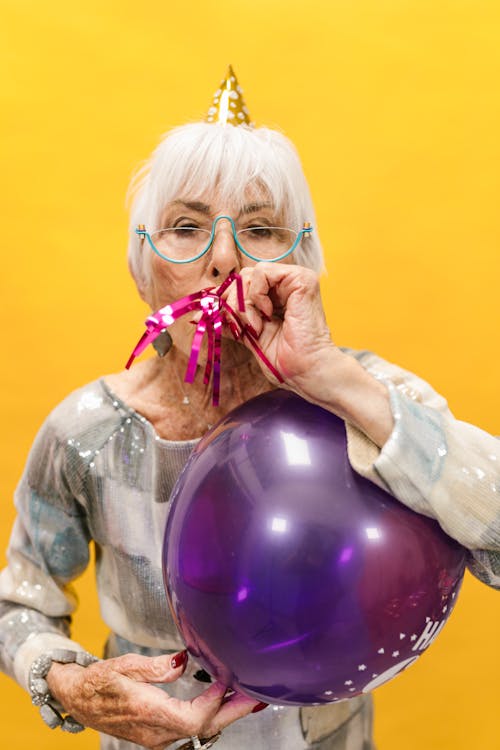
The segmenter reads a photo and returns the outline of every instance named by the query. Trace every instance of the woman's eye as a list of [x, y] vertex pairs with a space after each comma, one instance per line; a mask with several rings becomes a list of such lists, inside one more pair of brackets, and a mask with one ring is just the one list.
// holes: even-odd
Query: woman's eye
[[266, 239], [272, 236], [272, 229], [268, 227], [255, 226], [253, 227], [248, 227], [247, 231], [250, 235], [256, 239]]
[[181, 237], [185, 237], [190, 236], [196, 233], [200, 228], [191, 222], [189, 223], [175, 225], [172, 229], [175, 234]]
[[176, 242], [183, 243], [196, 243], [200, 241], [204, 235], [203, 231], [200, 228], [187, 225], [188, 226], [184, 226], [176, 227], [172, 232]]

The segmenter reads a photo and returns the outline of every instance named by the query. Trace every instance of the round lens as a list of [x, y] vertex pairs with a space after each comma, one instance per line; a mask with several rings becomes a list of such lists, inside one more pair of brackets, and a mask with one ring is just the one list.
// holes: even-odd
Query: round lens
[[279, 257], [291, 249], [297, 238], [298, 233], [290, 229], [279, 227], [257, 226], [238, 231], [238, 239], [241, 245], [250, 255], [263, 260], [271, 260]]
[[210, 232], [206, 230], [198, 228], [184, 226], [159, 230], [151, 234], [151, 239], [154, 246], [160, 254], [174, 260], [188, 260], [195, 257], [202, 252], [208, 245], [210, 238]]

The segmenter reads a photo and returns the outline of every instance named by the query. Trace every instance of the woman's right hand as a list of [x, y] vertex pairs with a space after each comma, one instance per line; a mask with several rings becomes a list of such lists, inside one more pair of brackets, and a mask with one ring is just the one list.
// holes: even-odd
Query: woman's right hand
[[265, 705], [238, 693], [225, 697], [228, 688], [218, 682], [213, 683], [208, 689], [192, 700], [184, 701], [170, 696], [154, 684], [173, 682], [181, 676], [187, 663], [187, 652], [178, 654], [152, 657], [130, 654], [97, 662], [85, 668], [75, 664], [53, 663], [46, 678], [51, 692], [69, 714], [83, 725], [119, 738], [125, 739], [152, 750], [162, 750], [176, 740], [192, 736], [211, 737], [236, 720]]

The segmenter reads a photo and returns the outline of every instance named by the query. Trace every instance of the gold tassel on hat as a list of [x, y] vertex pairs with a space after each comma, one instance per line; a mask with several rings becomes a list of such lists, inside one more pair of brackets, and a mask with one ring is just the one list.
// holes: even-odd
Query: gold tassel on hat
[[239, 85], [231, 65], [230, 64], [225, 78], [221, 83], [220, 88], [215, 92], [213, 100], [213, 105], [209, 108], [206, 119], [207, 123], [218, 123], [224, 125], [230, 124], [234, 126], [244, 124], [248, 126], [253, 126], [246, 106], [242, 94], [242, 90]]

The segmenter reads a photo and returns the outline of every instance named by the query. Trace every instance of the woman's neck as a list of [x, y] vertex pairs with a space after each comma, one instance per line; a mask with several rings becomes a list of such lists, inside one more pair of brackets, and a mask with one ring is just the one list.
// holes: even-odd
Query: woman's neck
[[233, 409], [253, 397], [273, 388], [264, 375], [252, 354], [238, 344], [238, 349], [228, 347], [229, 351], [223, 350], [221, 374], [219, 407], [212, 406], [212, 387], [203, 383], [203, 367], [198, 367], [193, 384], [183, 382], [189, 358], [175, 346], [163, 357], [151, 358], [137, 364], [130, 370], [105, 378], [112, 390], [127, 404], [150, 421], [159, 435], [165, 439], [182, 440], [198, 437]]

